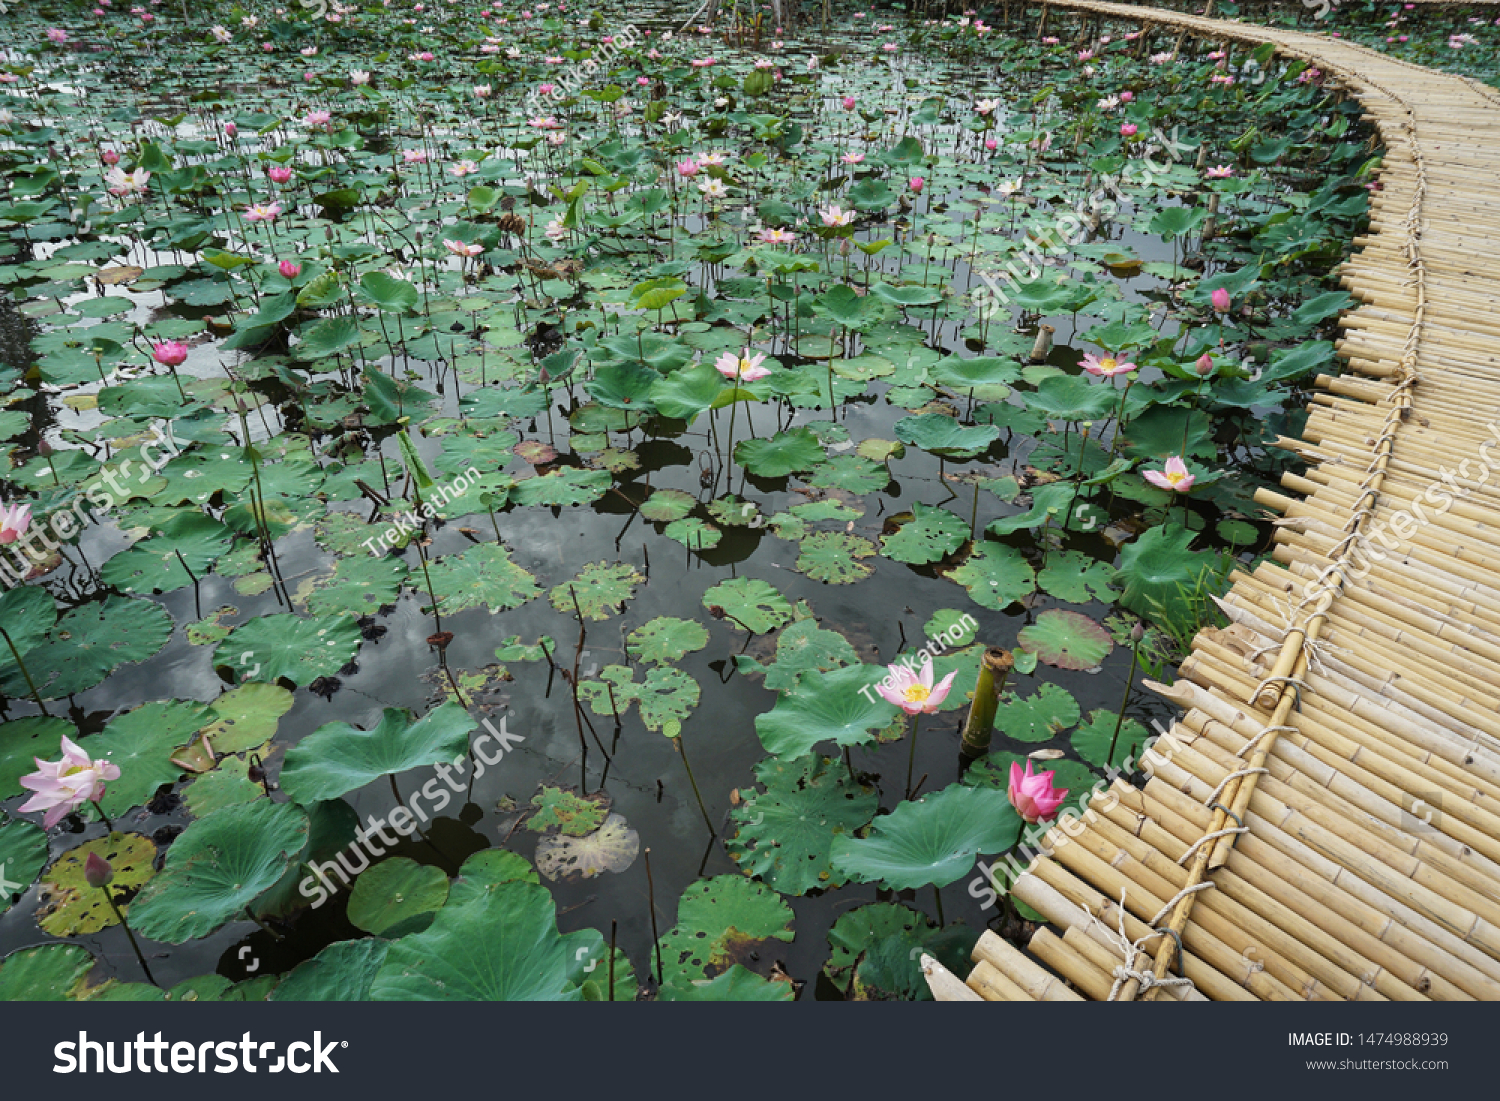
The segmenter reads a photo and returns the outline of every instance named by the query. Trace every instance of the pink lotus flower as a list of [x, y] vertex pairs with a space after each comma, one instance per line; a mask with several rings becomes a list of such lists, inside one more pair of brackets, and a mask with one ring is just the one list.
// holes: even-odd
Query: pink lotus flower
[[1137, 365], [1132, 362], [1120, 360], [1108, 356], [1101, 358], [1090, 353], [1083, 356], [1082, 367], [1088, 373], [1096, 376], [1110, 378], [1136, 369]]
[[546, 96], [553, 95], [556, 89], [555, 83], [543, 83], [538, 88], [538, 94]]
[[695, 177], [699, 172], [701, 167], [694, 161], [689, 159], [677, 163], [676, 168], [679, 175], [686, 178], [690, 178]]
[[310, 129], [317, 128], [325, 128], [331, 123], [331, 113], [326, 110], [315, 110], [308, 113], [303, 120], [303, 125]]
[[466, 243], [454, 240], [444, 239], [444, 246], [453, 254], [462, 257], [472, 257], [478, 255], [484, 251], [483, 245], [475, 243]]
[[1228, 290], [1221, 287], [1216, 289], [1212, 292], [1211, 299], [1213, 308], [1220, 313], [1227, 312], [1231, 306], [1231, 299]]
[[245, 219], [252, 222], [269, 221], [273, 220], [283, 211], [279, 202], [270, 204], [254, 204], [248, 207], [245, 214]]
[[1209, 167], [1205, 172], [1205, 177], [1211, 179], [1228, 178], [1233, 175], [1233, 169], [1229, 166], [1225, 165]]
[[1132, 91], [1126, 90], [1119, 93], [1120, 102], [1127, 103], [1132, 102], [1134, 98], [1134, 95]]
[[855, 97], [851, 96], [845, 96], [842, 100], [842, 106], [845, 111], [852, 111], [855, 109], [857, 102]]
[[1077, 60], [1080, 62], [1087, 62], [1094, 58], [1095, 55], [1093, 50], [1089, 49], [1078, 51], [1077, 56]]
[[1147, 481], [1159, 488], [1182, 493], [1189, 491], [1196, 480], [1195, 476], [1189, 473], [1185, 464], [1180, 456], [1173, 456], [1166, 460], [1163, 471], [1144, 471], [1143, 475]]
[[64, 44], [67, 40], [68, 36], [65, 30], [58, 28], [51, 28], [46, 31], [46, 37], [52, 42], [56, 44]]
[[113, 167], [118, 164], [120, 160], [120, 156], [118, 152], [112, 149], [105, 149], [101, 154], [101, 160], [107, 166]]
[[994, 152], [998, 147], [998, 143], [996, 139], [992, 137], [984, 139], [984, 147], [987, 151]]
[[454, 163], [448, 166], [448, 173], [456, 177], [463, 178], [480, 170], [478, 164], [472, 160], [465, 159]]
[[751, 349], [746, 346], [740, 358], [729, 352], [723, 353], [715, 363], [716, 369], [727, 378], [733, 381], [753, 382], [769, 375], [771, 371], [761, 365], [765, 358], [764, 354], [751, 355]]
[[231, 140], [236, 139], [238, 131], [237, 126], [233, 121], [224, 123], [223, 131], [226, 137]]
[[1138, 132], [1138, 128], [1135, 124], [1129, 123], [1123, 123], [1120, 127], [1120, 134], [1124, 137], [1134, 137]]
[[12, 543], [25, 533], [31, 518], [31, 507], [28, 503], [0, 508], [0, 544]]
[[1196, 373], [1201, 377], [1205, 377], [1212, 373], [1215, 367], [1211, 355], [1205, 351], [1195, 362]]
[[267, 169], [267, 176], [274, 182], [278, 184], [284, 184], [290, 181], [293, 175], [293, 169], [288, 166], [272, 166]]
[[404, 163], [410, 164], [417, 163], [425, 163], [428, 158], [426, 151], [419, 149], [403, 150], [403, 157]]
[[762, 243], [771, 244], [789, 244], [794, 242], [796, 238], [795, 234], [784, 229], [774, 228], [772, 229], [763, 229], [758, 233], [758, 238]]
[[1052, 818], [1067, 796], [1068, 790], [1054, 787], [1055, 772], [1033, 773], [1033, 762], [1027, 758], [1024, 775], [1019, 762], [1012, 762], [1009, 777], [1008, 793], [1011, 804], [1027, 822], [1032, 823]]
[[289, 280], [293, 280], [301, 273], [302, 267], [299, 263], [289, 260], [282, 260], [278, 265], [278, 271], [285, 278]]
[[95, 761], [64, 735], [61, 740], [62, 758], [59, 762], [46, 762], [34, 757], [38, 771], [21, 777], [20, 785], [35, 794], [18, 809], [23, 812], [45, 810], [44, 824], [48, 829], [85, 802], [99, 800], [104, 795], [106, 782], [120, 778], [120, 769], [115, 765], [102, 759]]
[[857, 165], [863, 162], [865, 158], [863, 154], [857, 153], [849, 153], [841, 156], [840, 160], [845, 164], [850, 165]]
[[924, 662], [920, 674], [915, 674], [906, 665], [894, 664], [889, 665], [890, 675], [875, 687], [875, 691], [887, 701], [898, 706], [908, 715], [920, 713], [934, 714], [950, 692], [956, 672], [948, 674], [941, 682], [934, 684], [934, 669], [932, 660], [929, 656]]
[[187, 346], [177, 341], [167, 341], [153, 345], [152, 356], [155, 361], [170, 368], [182, 364], [188, 356], [188, 350]]
[[842, 210], [834, 203], [828, 208], [819, 210], [819, 214], [825, 227], [839, 227], [846, 226], [852, 223], [856, 212]]
[[910, 178], [909, 183], [910, 188], [914, 193], [919, 194], [922, 192], [925, 186], [925, 178], [918, 176]]

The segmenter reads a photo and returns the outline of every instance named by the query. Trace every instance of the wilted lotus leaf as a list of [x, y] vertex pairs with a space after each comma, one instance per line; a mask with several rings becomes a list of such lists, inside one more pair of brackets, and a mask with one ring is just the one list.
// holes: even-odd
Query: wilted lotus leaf
[[602, 561], [588, 564], [570, 581], [554, 587], [549, 594], [550, 601], [559, 612], [574, 613], [576, 599], [578, 612], [588, 619], [597, 621], [608, 619], [619, 611], [621, 606], [633, 596], [636, 586], [644, 583], [645, 578], [628, 564], [621, 563], [612, 565]]
[[514, 453], [524, 461], [535, 466], [545, 465], [556, 459], [558, 451], [552, 446], [544, 442], [535, 440], [524, 440], [513, 448]]
[[[37, 923], [45, 931], [59, 938], [95, 933], [119, 922], [103, 889], [91, 887], [85, 880], [84, 870], [89, 853], [96, 853], [112, 866], [113, 877], [108, 887], [117, 897], [122, 893], [129, 895], [146, 883], [155, 873], [156, 846], [150, 839], [139, 834], [115, 832], [72, 849], [59, 858], [47, 872], [38, 889]], [[120, 908], [128, 914], [129, 906], [125, 904]]]
[[683, 893], [679, 903], [677, 924], [660, 939], [664, 982], [678, 984], [716, 976], [737, 963], [749, 964], [768, 940], [792, 941], [793, 912], [774, 890], [736, 874], [728, 874], [692, 883]]
[[600, 792], [582, 796], [566, 788], [544, 785], [541, 790], [530, 802], [534, 809], [525, 824], [527, 829], [540, 833], [549, 830], [555, 830], [567, 836], [581, 837], [596, 830], [604, 820], [608, 806], [608, 799]]
[[1079, 613], [1054, 609], [1041, 613], [1036, 623], [1021, 629], [1018, 636], [1020, 648], [1036, 653], [1042, 662], [1067, 670], [1096, 669], [1113, 649], [1113, 643], [1107, 631], [1094, 620]]
[[622, 872], [632, 864], [639, 850], [639, 836], [619, 813], [610, 812], [599, 828], [583, 836], [545, 836], [539, 840], [536, 853], [537, 869], [549, 880], [589, 879], [605, 871]]

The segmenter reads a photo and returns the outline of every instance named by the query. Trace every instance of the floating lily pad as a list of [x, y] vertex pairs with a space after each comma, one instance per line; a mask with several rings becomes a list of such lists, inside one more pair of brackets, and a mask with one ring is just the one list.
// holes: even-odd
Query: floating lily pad
[[781, 892], [794, 895], [840, 886], [844, 880], [829, 864], [833, 837], [850, 834], [866, 825], [879, 808], [879, 797], [873, 788], [856, 786], [849, 778], [842, 762], [811, 755], [795, 762], [769, 757], [756, 766], [756, 778], [767, 790], [751, 795], [731, 813], [737, 829], [726, 843], [727, 851], [746, 873], [762, 879]]
[[712, 614], [715, 607], [721, 608], [726, 615], [726, 622], [733, 628], [749, 630], [758, 634], [766, 633], [790, 621], [792, 617], [792, 608], [784, 596], [769, 583], [756, 578], [736, 578], [714, 586], [705, 592], [702, 599], [703, 604]]
[[[0, 915], [9, 910], [18, 896], [34, 882], [46, 862], [48, 851], [46, 831], [28, 821], [10, 821], [0, 825], [0, 881], [7, 885], [0, 892]], [[13, 894], [11, 884], [17, 885]]]
[[714, 977], [736, 964], [752, 963], [752, 955], [771, 941], [791, 942], [793, 912], [774, 890], [733, 873], [690, 884], [679, 900], [677, 924], [660, 939], [664, 981], [676, 984]]
[[951, 512], [917, 502], [913, 506], [913, 519], [905, 523], [893, 534], [882, 537], [882, 553], [893, 560], [913, 564], [924, 564], [940, 560], [960, 548], [970, 537], [969, 525]]
[[627, 639], [632, 655], [639, 661], [657, 664], [672, 664], [681, 660], [687, 653], [703, 649], [709, 641], [709, 631], [700, 622], [669, 616], [659, 616], [631, 632]]
[[189, 826], [169, 848], [165, 867], [133, 900], [130, 923], [139, 935], [172, 945], [207, 935], [244, 912], [244, 908], [275, 884], [307, 842], [309, 822], [306, 812], [294, 804], [262, 801], [217, 811]]
[[1017, 638], [1022, 649], [1036, 653], [1041, 662], [1068, 670], [1096, 669], [1113, 649], [1113, 642], [1106, 630], [1093, 619], [1076, 612], [1061, 610], [1047, 610], [1039, 615], [1036, 623], [1021, 629]]
[[[37, 924], [52, 936], [65, 937], [96, 933], [119, 922], [103, 889], [90, 886], [85, 879], [85, 864], [89, 854], [95, 853], [111, 865], [113, 877], [107, 888], [118, 898], [122, 893], [128, 897], [155, 875], [156, 846], [150, 839], [138, 834], [114, 832], [105, 837], [86, 842], [63, 855], [48, 870], [39, 887]], [[126, 902], [119, 907], [129, 916], [130, 905]]]
[[670, 489], [656, 489], [639, 508], [642, 517], [653, 522], [667, 523], [687, 516], [697, 504], [696, 499], [689, 494], [680, 490]]
[[469, 747], [468, 736], [478, 725], [459, 704], [446, 702], [415, 721], [404, 709], [384, 708], [378, 726], [364, 731], [344, 722], [331, 722], [319, 727], [287, 752], [279, 781], [290, 797], [305, 805], [320, 799], [336, 799], [379, 778], [421, 766], [433, 766], [467, 754]]
[[534, 576], [513, 561], [508, 550], [497, 543], [484, 543], [455, 555], [449, 555], [433, 560], [428, 569], [442, 611], [450, 615], [469, 608], [484, 606], [493, 614], [518, 607], [541, 593]]
[[442, 907], [449, 894], [448, 877], [441, 869], [402, 857], [392, 857], [374, 864], [356, 878], [348, 904], [348, 917], [353, 925], [377, 936], [388, 935], [394, 937], [417, 931], [430, 925], [430, 916]]
[[796, 568], [812, 579], [831, 584], [851, 584], [864, 579], [874, 572], [873, 567], [860, 560], [876, 555], [875, 545], [862, 537], [836, 532], [822, 532], [809, 535], [802, 540]]
[[538, 833], [554, 830], [566, 836], [580, 837], [597, 829], [603, 822], [607, 813], [607, 803], [599, 793], [584, 796], [567, 789], [544, 784], [539, 794], [532, 798], [531, 804], [534, 809], [525, 821], [526, 828]]
[[214, 652], [215, 666], [227, 667], [244, 681], [253, 680], [272, 682], [284, 678], [296, 685], [306, 685], [322, 676], [332, 676], [353, 659], [360, 646], [362, 632], [352, 618], [341, 616], [317, 616], [304, 618], [293, 614], [274, 614], [256, 618], [236, 627]]
[[[1150, 735], [1146, 727], [1130, 717], [1121, 721], [1118, 713], [1102, 709], [1090, 712], [1087, 721], [1074, 731], [1070, 743], [1081, 758], [1100, 767], [1123, 767], [1128, 758], [1138, 758], [1142, 747]], [[1110, 753], [1111, 743], [1115, 750]]]
[[734, 460], [757, 477], [779, 478], [795, 472], [810, 470], [825, 457], [824, 449], [814, 434], [808, 428], [797, 428], [778, 433], [770, 438], [740, 440], [734, 447]]
[[1015, 548], [990, 541], [983, 541], [975, 545], [974, 553], [959, 566], [947, 572], [948, 577], [966, 588], [974, 601], [983, 607], [1000, 611], [1032, 592], [1035, 575], [1033, 569]]
[[1018, 840], [1022, 822], [1005, 793], [955, 784], [916, 801], [902, 803], [892, 814], [876, 819], [868, 838], [835, 837], [832, 848], [833, 865], [839, 872], [861, 882], [879, 882], [896, 891], [932, 885], [943, 887], [972, 872], [977, 855], [1005, 853]]
[[794, 689], [779, 698], [771, 710], [755, 717], [756, 730], [766, 751], [789, 761], [809, 753], [819, 742], [830, 741], [840, 746], [866, 744], [874, 740], [873, 732], [888, 725], [897, 715], [898, 709], [874, 691], [874, 686], [888, 674], [883, 667], [855, 665], [826, 673], [806, 672], [801, 674]]
[[250, 682], [221, 695], [211, 703], [212, 721], [201, 729], [217, 753], [237, 753], [257, 747], [275, 736], [280, 718], [293, 707], [294, 695], [281, 686], [264, 683]]
[[996, 711], [995, 728], [1007, 736], [1025, 742], [1038, 742], [1048, 740], [1077, 723], [1081, 715], [1079, 705], [1071, 694], [1058, 684], [1042, 684], [1034, 695], [1022, 698], [1012, 692], [1002, 699]]
[[630, 565], [621, 563], [611, 564], [602, 561], [586, 565], [572, 580], [554, 587], [548, 595], [554, 609], [571, 615], [576, 608], [587, 619], [597, 621], [605, 620], [620, 612], [626, 602], [634, 596], [635, 588], [646, 579]]
[[633, 863], [639, 851], [639, 836], [618, 813], [610, 812], [598, 829], [581, 836], [546, 836], [539, 840], [536, 853], [537, 869], [549, 880], [569, 881], [592, 878], [606, 871], [623, 872]]

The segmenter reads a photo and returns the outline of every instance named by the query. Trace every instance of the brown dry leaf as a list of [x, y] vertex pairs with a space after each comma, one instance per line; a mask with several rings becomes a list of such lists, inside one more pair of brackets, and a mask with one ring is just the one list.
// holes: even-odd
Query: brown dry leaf
[[140, 278], [144, 273], [145, 269], [139, 266], [129, 265], [118, 265], [102, 269], [96, 273], [95, 277], [98, 283], [108, 286], [129, 284]]

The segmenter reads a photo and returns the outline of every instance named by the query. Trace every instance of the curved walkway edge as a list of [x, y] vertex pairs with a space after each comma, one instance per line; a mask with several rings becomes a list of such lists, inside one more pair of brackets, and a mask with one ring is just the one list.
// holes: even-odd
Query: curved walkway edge
[[1361, 305], [1341, 318], [1344, 374], [1321, 378], [1301, 440], [1281, 439], [1310, 465], [1256, 500], [1277, 515], [1275, 561], [1238, 575], [1221, 605], [1231, 624], [1200, 633], [1173, 686], [1151, 686], [1186, 711], [1145, 757], [1148, 782], [1098, 790], [1087, 815], [1059, 822], [1011, 894], [1047, 918], [1023, 953], [987, 931], [966, 983], [924, 957], [929, 983], [940, 1000], [1204, 999], [1351, 1000], [1500, 999], [1500, 289], [1500, 216], [1500, 92], [1321, 35], [1092, 0], [1048, 0], [1042, 17], [1120, 21], [1237, 46], [1274, 43], [1280, 55], [1307, 60], [1358, 98], [1386, 147], [1369, 229], [1340, 278]]

